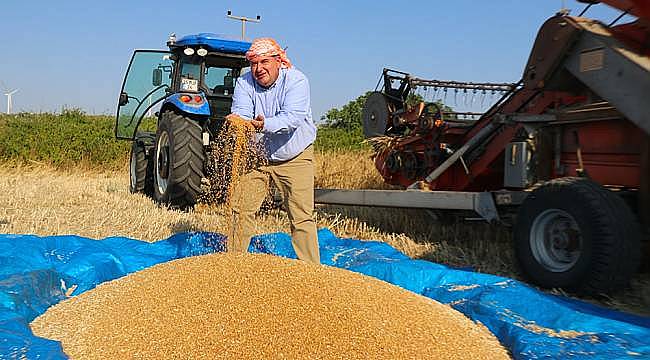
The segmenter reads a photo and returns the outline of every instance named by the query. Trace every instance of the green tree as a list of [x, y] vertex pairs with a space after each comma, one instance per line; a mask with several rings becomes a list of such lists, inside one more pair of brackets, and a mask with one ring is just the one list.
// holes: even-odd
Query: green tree
[[362, 128], [362, 115], [363, 107], [367, 98], [371, 92], [366, 92], [366, 93], [356, 98], [340, 108], [333, 108], [327, 111], [321, 120], [325, 120], [326, 127], [339, 128], [351, 130]]
[[407, 97], [406, 102], [407, 106], [413, 106], [419, 103], [424, 101], [424, 99], [421, 95], [414, 93], [409, 93], [409, 95]]

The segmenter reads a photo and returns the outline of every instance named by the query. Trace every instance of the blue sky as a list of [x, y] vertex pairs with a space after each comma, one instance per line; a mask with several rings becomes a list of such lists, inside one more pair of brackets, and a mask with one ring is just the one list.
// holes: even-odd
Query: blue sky
[[[35, 112], [58, 111], [63, 107], [78, 107], [89, 113], [114, 114], [124, 73], [133, 49], [164, 49], [167, 37], [173, 31], [179, 36], [201, 32], [212, 32], [240, 36], [240, 23], [225, 18], [226, 10], [231, 9], [235, 15], [250, 16], [261, 15], [263, 23], [247, 25], [247, 37], [272, 36], [288, 49], [288, 57], [310, 78], [314, 118], [318, 118], [330, 108], [340, 106], [375, 86], [382, 68], [390, 67], [409, 72], [419, 77], [446, 80], [512, 82], [519, 80], [537, 31], [542, 23], [562, 6], [562, 0], [525, 0], [383, 1], [217, 1], [108, 1], [98, 2], [71, 0], [66, 1], [33, 0], [29, 1], [1, 1], [0, 6], [0, 32], [2, 39], [0, 54], [0, 88], [21, 89], [14, 97], [14, 110]], [[591, 9], [587, 15], [609, 22], [618, 14], [602, 4]], [[572, 0], [566, 0], [566, 5], [577, 15], [584, 5]], [[6, 111], [6, 98], [0, 100], [0, 111]]]

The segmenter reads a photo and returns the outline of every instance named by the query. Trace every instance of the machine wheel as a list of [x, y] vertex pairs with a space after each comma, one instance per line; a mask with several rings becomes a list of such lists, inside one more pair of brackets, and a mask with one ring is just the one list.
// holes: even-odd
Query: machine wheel
[[365, 138], [368, 138], [385, 135], [388, 120], [391, 112], [389, 104], [384, 94], [380, 92], [373, 92], [367, 97], [362, 112], [363, 130]]
[[584, 294], [594, 294], [608, 293], [623, 288], [637, 269], [640, 259], [640, 230], [632, 212], [620, 197], [590, 180], [582, 178], [563, 178], [550, 181], [539, 186], [528, 196], [520, 208], [514, 230], [515, 249], [520, 266], [525, 275], [538, 285], [549, 288], [562, 288]]
[[202, 129], [199, 123], [195, 120], [173, 111], [165, 111], [160, 118], [156, 135], [156, 142], [154, 148], [154, 194], [157, 201], [175, 207], [184, 208], [193, 206], [201, 192], [201, 180], [204, 176], [204, 165], [206, 157], [202, 141]]
[[130, 184], [129, 189], [131, 193], [143, 193], [149, 196], [153, 196], [153, 164], [151, 156], [147, 156], [146, 148], [144, 143], [136, 140], [132, 142], [130, 161], [129, 168]]

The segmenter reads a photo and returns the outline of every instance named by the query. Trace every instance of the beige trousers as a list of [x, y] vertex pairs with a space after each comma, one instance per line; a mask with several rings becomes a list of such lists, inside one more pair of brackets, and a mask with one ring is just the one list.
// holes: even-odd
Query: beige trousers
[[288, 161], [275, 164], [264, 165], [244, 175], [236, 186], [231, 203], [232, 211], [232, 220], [228, 243], [228, 251], [239, 252], [247, 252], [251, 238], [256, 232], [255, 214], [260, 207], [268, 192], [269, 177], [272, 178], [282, 195], [289, 218], [291, 227], [292, 245], [299, 259], [316, 263], [320, 263], [316, 226], [312, 216], [314, 205], [314, 179], [313, 146], [309, 145], [300, 155]]

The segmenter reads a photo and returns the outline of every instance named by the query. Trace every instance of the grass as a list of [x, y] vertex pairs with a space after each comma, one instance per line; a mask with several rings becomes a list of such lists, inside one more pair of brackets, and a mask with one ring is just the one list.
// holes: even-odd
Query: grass
[[88, 116], [77, 110], [65, 110], [60, 114], [31, 114], [23, 113], [15, 115], [0, 115], [0, 160], [17, 164], [32, 163], [42, 163], [59, 167], [89, 166], [110, 169], [116, 169], [122, 166], [127, 158], [130, 147], [129, 142], [115, 141], [114, 130], [114, 118], [106, 116]]
[[[39, 114], [22, 113], [14, 115], [0, 114], [0, 163], [25, 164], [33, 163], [49, 165], [58, 168], [86, 167], [113, 170], [121, 168], [128, 159], [130, 148], [130, 142], [117, 140], [114, 134], [115, 118], [111, 116], [89, 116], [78, 110], [63, 110], [60, 114], [45, 113]], [[321, 151], [354, 151], [366, 150], [371, 147], [363, 142], [363, 136], [360, 129], [350, 130], [336, 128], [320, 127], [315, 147]], [[154, 118], [144, 118], [138, 130], [155, 132], [156, 123]]]
[[371, 147], [364, 142], [364, 138], [360, 128], [356, 128], [351, 130], [340, 128], [320, 127], [318, 130], [318, 135], [315, 144], [315, 148], [322, 151], [336, 151], [365, 150]]

